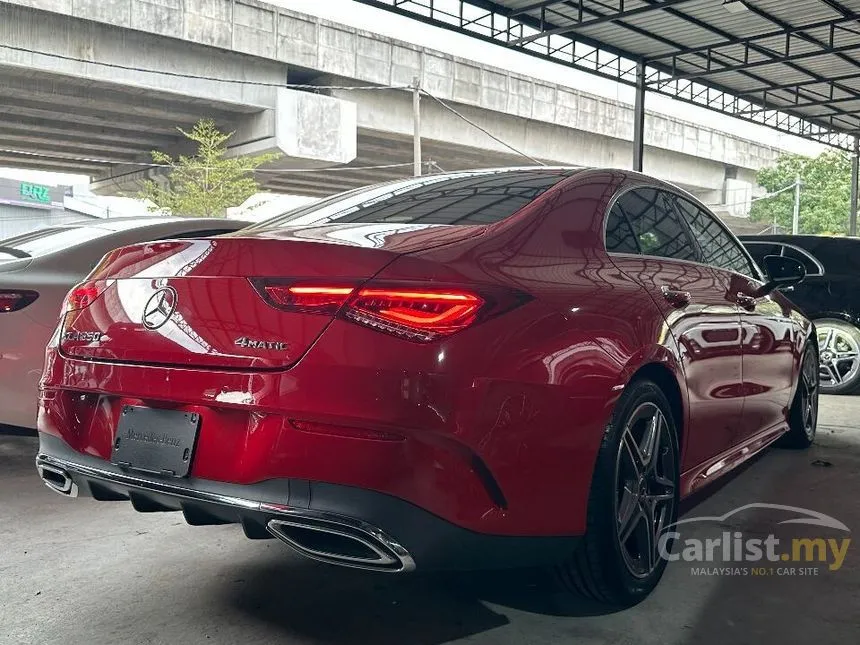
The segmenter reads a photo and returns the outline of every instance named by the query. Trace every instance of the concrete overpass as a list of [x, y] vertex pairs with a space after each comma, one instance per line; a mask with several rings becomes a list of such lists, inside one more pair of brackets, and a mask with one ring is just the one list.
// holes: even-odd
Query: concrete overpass
[[[130, 164], [149, 161], [148, 151], [156, 148], [174, 152], [182, 149], [176, 126], [189, 127], [201, 116], [213, 117], [222, 127], [235, 130], [234, 153], [280, 150], [285, 157], [261, 176], [267, 190], [319, 196], [355, 186], [410, 174], [411, 167], [365, 170], [351, 168], [412, 162], [412, 93], [405, 89], [341, 90], [286, 89], [283, 85], [404, 87], [417, 75], [423, 88], [451, 104], [464, 115], [528, 155], [553, 163], [630, 167], [633, 108], [571, 88], [555, 85], [280, 8], [255, 0], [0, 0], [0, 164], [90, 174], [103, 194], [134, 190], [137, 180], [158, 172]], [[686, 187], [710, 203], [726, 203], [726, 191], [742, 195], [754, 182], [755, 171], [776, 159], [776, 149], [692, 123], [652, 113], [647, 114], [645, 171]], [[524, 159], [426, 97], [422, 102], [423, 156], [447, 170], [479, 166], [522, 164]], [[316, 173], [275, 172], [298, 168], [334, 168]]]

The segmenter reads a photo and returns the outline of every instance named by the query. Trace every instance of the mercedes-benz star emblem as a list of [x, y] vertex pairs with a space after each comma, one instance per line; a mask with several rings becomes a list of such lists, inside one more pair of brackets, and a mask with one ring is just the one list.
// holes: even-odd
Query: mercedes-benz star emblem
[[177, 302], [177, 295], [175, 290], [171, 287], [164, 287], [155, 292], [150, 298], [145, 305], [142, 317], [142, 325], [148, 329], [153, 330], [159, 329], [168, 322], [175, 310]]

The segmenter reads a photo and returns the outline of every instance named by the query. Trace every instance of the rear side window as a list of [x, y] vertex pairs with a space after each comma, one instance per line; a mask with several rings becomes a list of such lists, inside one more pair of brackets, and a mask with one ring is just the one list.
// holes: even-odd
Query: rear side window
[[484, 225], [499, 222], [514, 214], [553, 186], [577, 171], [572, 169], [556, 170], [530, 170], [472, 172], [456, 173], [411, 179], [349, 192], [287, 213], [251, 227], [249, 230], [269, 230], [285, 227], [329, 223], [404, 223], [450, 225]]
[[821, 275], [823, 273], [821, 265], [812, 257], [804, 251], [790, 246], [784, 246], [782, 253], [785, 256], [799, 261], [804, 265], [807, 276]]
[[610, 252], [636, 254], [640, 253], [638, 246], [633, 230], [622, 209], [618, 208], [613, 208], [609, 214], [606, 225], [606, 250]]
[[715, 267], [752, 277], [756, 274], [741, 246], [725, 229], [717, 220], [715, 216], [685, 199], [676, 197], [675, 201], [687, 223], [697, 240], [702, 251], [703, 262]]
[[607, 221], [607, 228], [612, 221], [626, 220], [631, 227], [635, 241], [642, 254], [646, 255], [693, 261], [697, 260], [697, 249], [688, 232], [680, 220], [678, 213], [673, 207], [666, 192], [651, 188], [638, 188], [622, 194], [615, 203]]
[[744, 242], [745, 247], [759, 267], [763, 267], [763, 261], [766, 256], [773, 255], [777, 256], [781, 255], [782, 249], [782, 245], [777, 243], [763, 242], [751, 242]]

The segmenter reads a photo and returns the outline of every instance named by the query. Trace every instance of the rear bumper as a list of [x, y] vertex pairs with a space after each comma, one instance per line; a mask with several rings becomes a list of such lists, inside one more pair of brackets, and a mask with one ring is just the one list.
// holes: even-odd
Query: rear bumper
[[[417, 568], [424, 570], [460, 570], [533, 566], [558, 562], [569, 556], [576, 547], [577, 537], [524, 537], [489, 535], [464, 529], [403, 500], [381, 493], [348, 486], [296, 479], [274, 479], [252, 484], [233, 484], [195, 478], [173, 479], [127, 472], [104, 460], [77, 452], [59, 438], [42, 433], [36, 462], [45, 484], [65, 496], [89, 496], [102, 501], [129, 500], [139, 512], [181, 511], [189, 525], [239, 523], [249, 538], [278, 537], [305, 556], [335, 564], [382, 571], [407, 572]], [[342, 558], [329, 558], [317, 548], [303, 548], [301, 541], [291, 540], [290, 527], [343, 535], [367, 544], [380, 558], [357, 557], [351, 562]]]

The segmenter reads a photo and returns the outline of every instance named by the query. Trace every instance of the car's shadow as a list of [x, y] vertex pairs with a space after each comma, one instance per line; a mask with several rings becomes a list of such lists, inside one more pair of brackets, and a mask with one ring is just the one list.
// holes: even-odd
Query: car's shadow
[[405, 577], [340, 570], [299, 560], [279, 554], [267, 561], [239, 564], [230, 572], [234, 584], [212, 589], [231, 610], [241, 612], [253, 621], [267, 623], [270, 630], [284, 634], [286, 641], [330, 642], [345, 645], [387, 644], [436, 645], [483, 633], [508, 624], [509, 618], [492, 609], [492, 605], [538, 614], [569, 617], [603, 615], [613, 611], [598, 604], [556, 593], [550, 580], [541, 572], [531, 571], [428, 574]]
[[37, 431], [34, 429], [20, 427], [0, 424], [0, 436], [13, 436], [36, 437], [38, 436]]
[[[402, 645], [407, 637], [410, 645], [436, 645], [479, 634], [509, 624], [507, 610], [545, 616], [569, 618], [603, 616], [622, 610], [560, 592], [548, 572], [532, 570], [456, 573], [416, 574], [405, 577], [346, 570], [289, 557], [275, 549], [268, 549], [265, 559], [236, 563], [228, 576], [234, 583], [209, 590], [226, 606], [286, 637], [315, 642], [362, 645], [369, 643]], [[717, 484], [682, 504], [682, 512], [687, 512], [710, 497], [748, 469], [746, 464]]]

